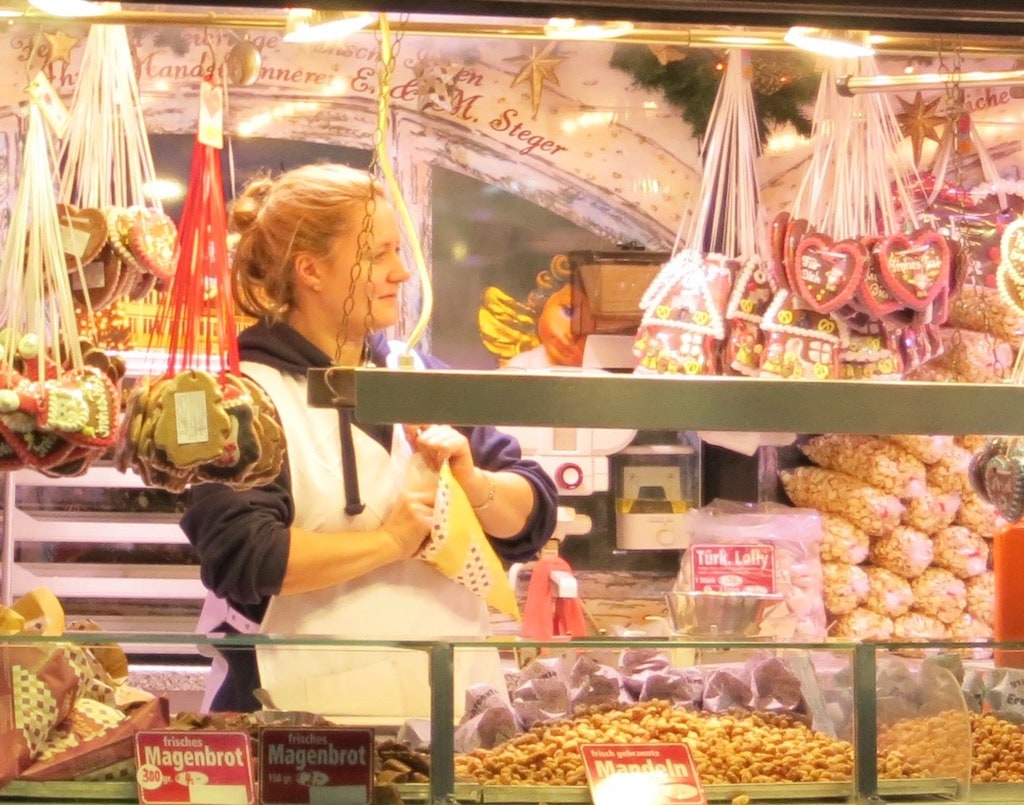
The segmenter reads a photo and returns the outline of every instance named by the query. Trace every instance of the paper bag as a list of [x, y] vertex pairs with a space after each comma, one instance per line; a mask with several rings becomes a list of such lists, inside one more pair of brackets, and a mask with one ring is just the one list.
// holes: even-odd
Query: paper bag
[[430, 535], [419, 556], [447, 576], [485, 600], [491, 607], [520, 621], [521, 616], [513, 589], [500, 560], [488, 541], [464, 491], [453, 476], [447, 460], [440, 470], [434, 508], [434, 518]]

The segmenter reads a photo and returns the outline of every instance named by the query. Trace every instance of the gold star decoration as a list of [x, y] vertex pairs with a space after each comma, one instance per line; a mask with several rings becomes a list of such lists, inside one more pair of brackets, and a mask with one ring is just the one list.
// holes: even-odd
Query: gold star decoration
[[556, 86], [560, 86], [555, 70], [567, 57], [554, 56], [553, 52], [558, 42], [548, 42], [539, 53], [535, 44], [531, 46], [530, 56], [511, 57], [504, 60], [514, 62], [522, 62], [523, 66], [519, 73], [514, 77], [510, 86], [514, 87], [526, 80], [530, 80], [532, 115], [533, 120], [537, 117], [542, 97], [545, 82], [550, 82]]
[[56, 62], [63, 61], [70, 66], [70, 60], [71, 52], [80, 40], [79, 38], [70, 35], [63, 31], [59, 30], [53, 33], [47, 32], [44, 35], [49, 45], [45, 66], [47, 67]]
[[904, 136], [911, 139], [913, 150], [913, 157], [915, 166], [919, 165], [921, 158], [923, 143], [926, 139], [939, 143], [941, 138], [937, 132], [937, 127], [948, 122], [947, 117], [937, 114], [933, 111], [940, 101], [941, 97], [924, 104], [921, 91], [916, 91], [913, 103], [909, 103], [901, 97], [896, 96], [903, 110], [896, 115], [897, 121]]

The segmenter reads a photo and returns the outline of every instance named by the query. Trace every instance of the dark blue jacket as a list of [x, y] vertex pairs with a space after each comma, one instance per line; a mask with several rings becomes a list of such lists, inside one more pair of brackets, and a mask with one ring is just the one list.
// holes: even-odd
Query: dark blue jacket
[[[278, 478], [269, 485], [242, 491], [218, 484], [204, 484], [192, 488], [186, 496], [187, 508], [180, 524], [199, 556], [203, 583], [248, 619], [260, 622], [270, 597], [280, 592], [286, 566], [294, 511], [287, 460]], [[477, 466], [491, 471], [506, 470], [522, 474], [535, 489], [535, 506], [522, 532], [512, 539], [490, 540], [496, 551], [507, 563], [532, 559], [553, 533], [557, 514], [557, 492], [553, 482], [536, 461], [523, 459], [517, 440], [491, 427], [459, 428], [467, 437]], [[330, 367], [332, 359], [285, 323], [259, 322], [239, 334], [241, 360], [263, 363], [286, 373], [305, 374], [307, 369]], [[241, 661], [215, 702], [217, 709], [250, 710], [258, 707], [250, 692], [259, 684], [250, 652], [238, 652]], [[384, 366], [390, 345], [380, 332], [369, 339], [369, 359], [375, 365]], [[357, 425], [389, 450], [391, 445], [392, 425]], [[420, 352], [426, 368], [447, 368], [441, 361]], [[231, 686], [236, 688], [233, 698], [226, 696]]]

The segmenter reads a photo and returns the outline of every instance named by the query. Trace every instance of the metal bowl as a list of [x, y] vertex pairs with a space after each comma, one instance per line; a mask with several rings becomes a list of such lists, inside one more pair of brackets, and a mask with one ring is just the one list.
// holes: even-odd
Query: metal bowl
[[666, 592], [665, 597], [669, 615], [669, 621], [673, 635], [716, 638], [721, 637], [747, 637], [756, 635], [763, 617], [770, 606], [782, 599], [782, 595], [739, 592], [698, 591]]

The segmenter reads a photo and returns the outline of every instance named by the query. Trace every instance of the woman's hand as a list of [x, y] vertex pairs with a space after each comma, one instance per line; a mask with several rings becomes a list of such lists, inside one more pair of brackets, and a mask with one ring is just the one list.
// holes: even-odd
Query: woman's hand
[[433, 492], [425, 490], [400, 492], [392, 509], [381, 525], [381, 529], [391, 537], [399, 553], [399, 559], [411, 558], [418, 552], [427, 538], [432, 525], [434, 498]]
[[406, 425], [405, 429], [407, 438], [414, 449], [419, 452], [428, 466], [435, 471], [439, 470], [446, 459], [456, 479], [460, 481], [473, 472], [474, 463], [468, 439], [459, 431], [448, 425], [424, 425], [414, 426]]

